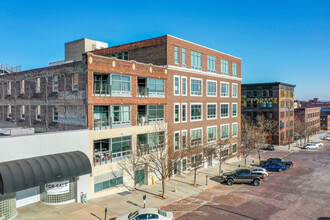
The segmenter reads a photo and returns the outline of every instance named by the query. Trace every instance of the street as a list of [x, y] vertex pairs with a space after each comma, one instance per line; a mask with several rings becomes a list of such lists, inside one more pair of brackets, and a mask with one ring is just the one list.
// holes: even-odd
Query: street
[[262, 155], [262, 159], [266, 159], [270, 157], [278, 157], [285, 156], [283, 160], [291, 160], [295, 162], [295, 167], [281, 173], [271, 172], [268, 178], [257, 187], [246, 184], [237, 184], [230, 186], [223, 184], [219, 185], [196, 196], [185, 199], [163, 208], [173, 212], [176, 218], [180, 220], [201, 219], [304, 219], [316, 219], [319, 217], [330, 217], [330, 142], [327, 142], [323, 147], [317, 150], [301, 150], [297, 152], [291, 153], [285, 150], [270, 152], [266, 152]]

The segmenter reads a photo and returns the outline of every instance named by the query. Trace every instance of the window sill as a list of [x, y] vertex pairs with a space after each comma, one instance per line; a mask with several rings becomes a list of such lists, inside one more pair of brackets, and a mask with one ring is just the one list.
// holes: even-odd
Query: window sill
[[203, 119], [190, 119], [190, 122], [194, 122], [203, 121]]
[[216, 117], [212, 118], [207, 118], [207, 120], [216, 120], [218, 118]]

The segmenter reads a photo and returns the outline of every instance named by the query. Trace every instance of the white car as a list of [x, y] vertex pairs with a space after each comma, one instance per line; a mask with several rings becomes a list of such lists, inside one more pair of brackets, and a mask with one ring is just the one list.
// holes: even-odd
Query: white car
[[319, 148], [319, 146], [315, 144], [308, 144], [304, 146], [303, 149], [315, 149]]
[[169, 220], [174, 220], [174, 216], [172, 212], [167, 212], [160, 209], [152, 208], [145, 208], [128, 214], [122, 215], [116, 218], [116, 220], [146, 220], [150, 219]]
[[254, 174], [260, 174], [266, 176], [268, 176], [268, 171], [264, 168], [259, 167], [255, 167], [251, 169], [251, 173]]
[[326, 140], [330, 141], [330, 137], [326, 136], [325, 135], [322, 139], [322, 140]]
[[323, 143], [319, 142], [312, 142], [312, 144], [315, 144], [319, 147], [323, 147], [324, 146]]

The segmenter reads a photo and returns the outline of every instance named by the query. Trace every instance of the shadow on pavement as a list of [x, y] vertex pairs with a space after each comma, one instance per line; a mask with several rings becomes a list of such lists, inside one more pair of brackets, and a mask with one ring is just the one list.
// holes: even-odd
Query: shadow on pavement
[[89, 213], [92, 215], [96, 218], [100, 220], [103, 220], [94, 214], [95, 213]]

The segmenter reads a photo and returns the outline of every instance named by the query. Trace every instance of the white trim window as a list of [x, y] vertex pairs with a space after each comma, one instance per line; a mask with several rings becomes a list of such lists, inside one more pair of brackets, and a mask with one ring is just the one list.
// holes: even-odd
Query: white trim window
[[220, 118], [229, 118], [229, 103], [221, 103], [220, 106]]
[[220, 125], [220, 134], [221, 136], [220, 135], [221, 140], [226, 139], [230, 138], [229, 137], [229, 124], [222, 124], [224, 125]]
[[7, 82], [7, 95], [11, 95], [11, 82]]
[[238, 94], [238, 84], [236, 83], [232, 83], [232, 96], [233, 98], [237, 98]]
[[207, 127], [207, 141], [208, 143], [213, 142], [215, 142], [217, 139], [217, 126], [209, 126], [211, 127]]
[[238, 143], [232, 143], [232, 154], [234, 154], [238, 153]]
[[180, 103], [174, 103], [174, 123], [180, 123]]
[[191, 147], [193, 147], [201, 145], [203, 142], [203, 132], [202, 128], [196, 128], [194, 129], [190, 129], [190, 141]]
[[111, 119], [112, 117], [111, 123], [113, 126], [120, 125], [126, 125], [131, 124], [131, 120], [130, 105], [112, 105], [111, 108]]
[[202, 96], [202, 86], [203, 82], [202, 79], [194, 78], [190, 78], [190, 95], [193, 96]]
[[58, 92], [58, 87], [59, 83], [58, 79], [58, 75], [54, 75], [53, 78], [53, 92]]
[[174, 85], [173, 86], [174, 90], [174, 94], [175, 96], [179, 96], [180, 94], [180, 76], [178, 76], [174, 75], [174, 82], [173, 80]]
[[226, 75], [228, 75], [228, 61], [223, 59], [221, 59], [221, 74]]
[[191, 167], [193, 168], [197, 167], [201, 167], [203, 164], [203, 156], [201, 152], [200, 154], [198, 154], [191, 156]]
[[238, 135], [238, 123], [236, 122], [237, 123], [232, 123], [232, 137], [237, 137]]
[[227, 82], [220, 82], [220, 96], [223, 97], [229, 97], [229, 83]]
[[237, 63], [233, 62], [232, 63], [232, 76], [237, 77]]
[[180, 149], [180, 131], [175, 131], [174, 134], [174, 151], [179, 151]]
[[187, 77], [183, 76], [181, 78], [181, 87], [182, 91], [181, 92], [182, 96], [187, 96]]
[[190, 121], [198, 121], [202, 120], [202, 111], [203, 107], [202, 103], [191, 103], [190, 105], [191, 111], [190, 115], [191, 117]]
[[182, 48], [182, 67], [186, 67], [186, 49], [184, 48]]
[[183, 122], [187, 122], [187, 103], [182, 103], [181, 110], [181, 115], [182, 113], [181, 117], [181, 121]]
[[212, 97], [216, 97], [217, 95], [217, 81], [207, 80], [207, 96]]
[[202, 68], [202, 57], [201, 53], [193, 51], [191, 51], [191, 69], [201, 70]]
[[175, 64], [179, 64], [179, 47], [175, 46], [174, 48], [174, 52]]
[[181, 145], [182, 149], [186, 149], [187, 147], [188, 142], [187, 141], [187, 130], [182, 130], [181, 133], [182, 136], [181, 141]]
[[20, 83], [20, 94], [25, 94], [25, 80], [21, 80]]
[[237, 117], [238, 113], [237, 115], [237, 103], [232, 103], [232, 117]]
[[40, 93], [41, 90], [40, 85], [40, 78], [36, 78], [35, 81], [35, 89], [36, 93]]
[[[114, 95], [120, 96], [123, 95], [130, 95], [131, 93], [131, 87], [130, 76], [122, 75], [111, 74], [111, 94]], [[150, 86], [150, 89], [148, 89], [154, 93], [156, 92], [157, 91], [151, 89], [150, 80], [152, 80], [154, 86], [156, 87], [156, 85], [155, 85], [157, 80], [153, 79], [148, 79], [148, 86]], [[156, 94], [152, 94], [154, 95]]]
[[221, 158], [225, 158], [229, 156], [229, 148], [230, 144], [226, 144], [223, 148], [221, 152], [220, 151], [220, 156]]
[[212, 119], [216, 119], [217, 117], [217, 103], [207, 103], [207, 118], [208, 120]]
[[21, 120], [25, 120], [25, 105], [22, 105], [21, 108], [21, 113], [20, 111], [21, 115]]
[[216, 57], [211, 56], [207, 56], [207, 71], [209, 72], [216, 73]]

